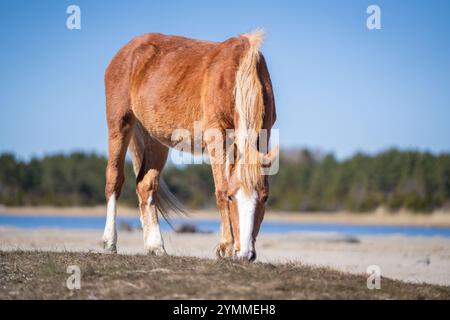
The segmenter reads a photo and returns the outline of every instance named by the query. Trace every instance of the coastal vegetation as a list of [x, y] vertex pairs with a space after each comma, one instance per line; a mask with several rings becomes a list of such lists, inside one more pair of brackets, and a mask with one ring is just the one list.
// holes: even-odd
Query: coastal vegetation
[[[325, 154], [303, 149], [281, 151], [280, 157], [280, 168], [278, 174], [270, 177], [270, 194], [268, 205], [271, 209], [289, 211], [336, 211], [343, 210], [357, 212], [372, 211], [381, 206], [393, 212], [403, 209], [415, 212], [431, 212], [437, 209], [450, 207], [450, 154], [436, 154], [414, 151], [403, 151], [392, 149], [373, 155], [369, 155], [360, 153], [343, 160], [337, 160], [333, 154]], [[0, 203], [7, 206], [42, 205], [67, 206], [89, 206], [104, 203], [106, 156], [90, 153], [75, 152], [68, 154], [55, 154], [24, 161], [9, 153], [0, 154]], [[170, 189], [184, 205], [192, 209], [214, 207], [214, 186], [210, 168], [207, 164], [182, 166], [168, 164], [162, 174]], [[135, 180], [131, 163], [126, 162], [126, 180], [121, 197], [121, 204], [136, 205]]]

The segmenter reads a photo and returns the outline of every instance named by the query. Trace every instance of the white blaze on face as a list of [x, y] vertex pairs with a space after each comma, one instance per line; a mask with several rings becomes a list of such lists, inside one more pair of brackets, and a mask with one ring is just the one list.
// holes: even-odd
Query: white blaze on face
[[108, 248], [110, 248], [115, 245], [117, 240], [116, 221], [117, 203], [115, 193], [113, 193], [110, 197], [107, 204], [107, 212], [106, 223], [104, 232], [103, 236], [103, 240], [106, 244]]
[[236, 255], [240, 258], [244, 258], [249, 259], [253, 254], [253, 233], [255, 214], [257, 196], [257, 192], [255, 190], [249, 195], [245, 194], [240, 188], [235, 196], [237, 201], [239, 220], [239, 228], [240, 250]]

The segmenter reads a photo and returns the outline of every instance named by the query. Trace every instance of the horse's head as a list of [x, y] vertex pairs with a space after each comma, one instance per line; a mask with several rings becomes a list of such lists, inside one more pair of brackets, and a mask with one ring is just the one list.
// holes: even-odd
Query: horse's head
[[[243, 181], [242, 172], [238, 164], [232, 168], [229, 179], [228, 194], [230, 213], [230, 218], [233, 232], [234, 242], [234, 251], [236, 257], [243, 260], [252, 261], [256, 259], [255, 241], [265, 214], [265, 205], [269, 196], [269, 191], [268, 176], [261, 174], [263, 168], [259, 171], [260, 177], [259, 183], [255, 183], [249, 186]], [[278, 155], [278, 150], [277, 148], [263, 156], [262, 167], [269, 167]]]

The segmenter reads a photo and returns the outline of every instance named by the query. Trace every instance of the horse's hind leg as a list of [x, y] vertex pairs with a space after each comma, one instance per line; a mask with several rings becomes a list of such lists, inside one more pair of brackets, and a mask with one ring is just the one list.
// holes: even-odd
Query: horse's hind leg
[[116, 246], [117, 238], [116, 220], [117, 202], [119, 198], [124, 180], [124, 173], [125, 157], [127, 149], [134, 126], [134, 117], [131, 113], [125, 112], [121, 113], [110, 113], [108, 109], [108, 117], [108, 160], [106, 172], [106, 182], [105, 193], [107, 204], [107, 215], [105, 228], [103, 236], [104, 247], [107, 252], [117, 252]]
[[156, 204], [157, 194], [160, 174], [166, 162], [168, 153], [168, 148], [149, 136], [145, 137], [145, 147], [143, 160], [140, 171], [137, 177], [137, 192], [139, 200], [142, 228], [143, 226], [144, 246], [147, 254], [166, 255], [163, 239], [161, 234], [158, 216]]

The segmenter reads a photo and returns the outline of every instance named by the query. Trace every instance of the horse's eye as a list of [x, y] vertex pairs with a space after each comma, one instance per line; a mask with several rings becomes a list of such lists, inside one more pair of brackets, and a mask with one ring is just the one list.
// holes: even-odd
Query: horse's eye
[[233, 201], [233, 196], [232, 195], [228, 195], [228, 199], [229, 201]]
[[268, 199], [268, 195], [264, 195], [266, 196], [263, 196], [262, 200], [265, 204], [266, 203]]

